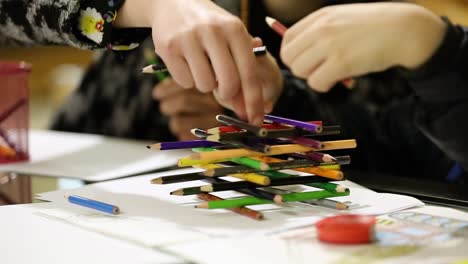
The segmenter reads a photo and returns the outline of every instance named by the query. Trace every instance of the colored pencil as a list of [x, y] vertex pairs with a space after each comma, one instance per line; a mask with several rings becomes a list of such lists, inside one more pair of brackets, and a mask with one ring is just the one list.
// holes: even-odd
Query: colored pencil
[[[211, 134], [215, 134], [233, 132], [239, 132], [243, 130], [233, 126], [219, 126], [221, 127], [216, 127], [208, 129], [207, 132]], [[282, 129], [291, 128], [288, 126], [277, 124], [263, 124], [260, 126], [269, 130]]]
[[183, 157], [185, 158], [180, 158], [178, 161], [178, 167], [185, 167], [203, 165], [212, 164], [216, 163], [225, 162], [229, 161], [229, 159], [223, 159], [205, 160], [195, 160], [190, 157]]
[[[223, 209], [237, 207], [253, 205], [266, 204], [272, 203], [273, 202], [265, 199], [261, 199], [253, 197], [244, 197], [246, 198], [228, 199], [230, 200], [216, 201], [203, 203], [195, 206], [196, 208], [215, 209]], [[349, 193], [334, 193], [326, 191], [315, 191], [313, 192], [292, 193], [281, 195], [281, 201], [286, 202], [291, 202], [308, 200], [315, 199], [321, 199], [330, 197], [345, 196], [349, 195]]]
[[284, 124], [294, 126], [295, 128], [299, 128], [305, 130], [315, 133], [319, 133], [322, 132], [322, 126], [316, 124], [295, 120], [281, 117], [270, 115], [265, 115], [265, 119], [276, 123]]
[[315, 200], [301, 201], [301, 203], [319, 206], [334, 209], [341, 210], [345, 210], [349, 208], [345, 203], [328, 199], [319, 199]]
[[[240, 215], [248, 217], [256, 220], [260, 220], [264, 219], [264, 215], [260, 212], [246, 207], [237, 207], [233, 208], [228, 209]], [[204, 193], [202, 193], [197, 195], [198, 198], [202, 200], [207, 202], [216, 201], [221, 201], [225, 200], [221, 198], [212, 194]]]
[[[189, 157], [196, 160], [211, 160], [233, 158], [235, 157], [252, 156], [278, 155], [296, 152], [305, 152], [314, 151], [317, 149], [309, 147], [296, 144], [288, 144], [284, 145], [276, 145], [272, 146], [270, 152], [266, 153], [258, 152], [246, 149], [241, 149], [223, 150], [210, 152], [198, 153], [194, 153]], [[356, 142], [353, 138], [349, 140], [324, 141], [322, 151], [327, 150], [343, 149], [354, 148], [356, 147]]]
[[191, 134], [199, 138], [201, 138], [205, 139], [209, 134], [204, 130], [197, 128], [195, 128], [190, 130]]
[[322, 142], [319, 141], [314, 139], [303, 137], [289, 137], [290, 140], [294, 143], [319, 149], [323, 148], [323, 146]]
[[203, 192], [199, 186], [195, 187], [191, 187], [181, 188], [171, 192], [169, 193], [172, 195], [180, 196], [193, 195], [201, 193], [203, 193]]
[[[257, 185], [250, 182], [244, 181], [238, 181], [236, 182], [232, 182], [213, 184], [204, 185], [200, 187], [200, 190], [206, 192], [214, 192], [240, 189], [262, 187]], [[267, 186], [279, 186], [286, 185], [303, 184], [317, 182], [326, 182], [329, 180], [323, 177], [311, 176], [296, 176], [298, 177], [279, 178], [275, 179], [271, 179], [271, 183]]]
[[255, 168], [251, 167], [240, 166], [224, 167], [205, 171], [204, 176], [217, 177], [229, 174], [240, 173], [245, 173], [260, 172], [268, 170], [280, 170], [300, 168], [308, 167], [313, 166], [318, 166], [319, 164], [318, 162], [309, 160], [293, 160], [289, 161], [285, 161], [272, 163], [268, 164], [266, 169]]
[[150, 145], [147, 146], [148, 149], [159, 150], [167, 150], [184, 149], [189, 148], [206, 147], [219, 146], [223, 144], [221, 144], [216, 142], [204, 140], [194, 140], [192, 141], [184, 141], [166, 142], [158, 143]]
[[[168, 71], [167, 67], [163, 61], [161, 59], [158, 64], [154, 64], [147, 66], [142, 69], [142, 73], [146, 73], [150, 74], [160, 72], [166, 72]], [[257, 47], [252, 50], [255, 56], [259, 56], [264, 55], [267, 53], [267, 49], [266, 46], [260, 46], [262, 47]]]
[[[253, 196], [258, 198], [270, 200], [274, 201], [275, 197], [276, 197], [276, 193], [270, 191], [253, 188], [250, 188], [246, 189], [239, 189], [234, 191]], [[207, 178], [203, 181], [206, 181], [212, 183], [224, 183], [229, 182], [229, 181], [219, 178]]]
[[[266, 23], [270, 26], [268, 27], [272, 28], [279, 36], [283, 37], [287, 30], [287, 27], [285, 26], [277, 20], [273, 18], [267, 16], [265, 19]], [[343, 85], [348, 88], [353, 88], [355, 84], [355, 80], [351, 78], [349, 78], [342, 81]]]
[[328, 154], [317, 152], [309, 152], [305, 153], [293, 153], [289, 154], [290, 156], [298, 158], [314, 160], [320, 162], [335, 162], [336, 160], [337, 159]]
[[[239, 131], [235, 132], [229, 132], [214, 134], [212, 134], [205, 139], [212, 141], [218, 142], [233, 141], [240, 141], [249, 138], [253, 139], [251, 133], [244, 131]], [[291, 137], [296, 137], [301, 136], [310, 135], [310, 131], [309, 133], [293, 128], [285, 128], [283, 129], [279, 129], [267, 130], [268, 134], [264, 137], [270, 138]]]
[[[252, 173], [235, 173], [227, 175], [222, 175], [225, 176], [229, 176], [244, 180], [259, 185], [266, 186], [264, 185], [268, 185], [272, 182], [268, 176]], [[204, 165], [200, 165], [196, 167], [198, 167], [207, 170], [208, 170], [220, 168], [223, 166], [216, 164], [208, 164]]]
[[326, 190], [332, 192], [344, 192], [349, 191], [349, 189], [342, 185], [329, 182], [320, 182], [318, 183], [314, 183], [306, 184], [309, 186]]
[[71, 203], [86, 207], [110, 214], [118, 214], [120, 211], [119, 207], [106, 203], [94, 200], [79, 196], [73, 195], [69, 195], [71, 196], [65, 196], [66, 199]]
[[264, 128], [251, 125], [246, 122], [243, 121], [235, 118], [224, 115], [217, 115], [216, 118], [219, 122], [229, 125], [232, 125], [245, 130], [254, 134], [257, 136], [262, 137], [266, 137], [268, 134], [268, 130]]
[[188, 174], [184, 174], [165, 176], [156, 178], [151, 180], [152, 185], [153, 184], [170, 184], [190, 181], [201, 180], [207, 177], [201, 175], [198, 173], [186, 173]]
[[269, 26], [271, 28], [279, 35], [283, 37], [287, 30], [287, 29], [288, 28], [281, 23], [275, 19], [267, 16], [265, 19], [266, 22]]
[[[325, 199], [311, 200], [299, 201], [299, 203], [301, 203], [311, 205], [315, 205], [333, 209], [343, 210], [348, 209], [348, 206], [344, 203], [324, 198]], [[266, 190], [272, 193], [277, 194], [287, 194], [292, 192], [286, 190], [275, 188], [274, 188], [267, 187], [263, 189]], [[276, 199], [279, 200], [278, 196]]]
[[[237, 158], [233, 158], [229, 159], [229, 161], [242, 165], [260, 170], [268, 170], [269, 168], [268, 164], [262, 161], [255, 159], [254, 159], [247, 157], [235, 157]], [[216, 149], [210, 148], [206, 147], [208, 148], [194, 148], [193, 151], [196, 152], [205, 152], [216, 151]], [[219, 163], [217, 162], [211, 162], [214, 163]]]
[[17, 153], [16, 150], [8, 146], [4, 145], [0, 145], [0, 159], [3, 158], [11, 158], [15, 157]]
[[[309, 167], [305, 168], [296, 168], [291, 170], [308, 173], [327, 178], [335, 180], [341, 180], [345, 177], [344, 176], [343, 172], [335, 170], [331, 170], [323, 169], [319, 167]], [[260, 156], [258, 157], [253, 157], [253, 159], [256, 159], [261, 160], [265, 162], [276, 162], [285, 161], [283, 160], [271, 157]], [[261, 173], [264, 174], [265, 176], [265, 173]]]

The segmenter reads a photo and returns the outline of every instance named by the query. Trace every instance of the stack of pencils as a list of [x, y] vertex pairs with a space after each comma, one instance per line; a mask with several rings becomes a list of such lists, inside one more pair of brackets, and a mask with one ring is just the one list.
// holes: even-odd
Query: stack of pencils
[[[321, 141], [320, 136], [340, 134], [340, 126], [324, 126], [321, 121], [305, 122], [269, 115], [265, 115], [265, 123], [260, 127], [253, 126], [235, 118], [219, 114], [216, 118], [222, 125], [206, 130], [195, 128], [190, 131], [200, 139], [191, 141], [167, 142], [149, 145], [148, 148], [156, 150], [169, 150], [190, 148], [194, 153], [187, 157], [181, 158], [178, 163], [179, 167], [186, 167], [191, 166], [203, 169], [203, 172], [168, 176], [152, 179], [152, 184], [168, 184], [201, 180], [209, 183], [204, 185], [178, 189], [171, 192], [172, 195], [195, 195], [206, 202], [196, 205], [196, 208], [217, 209], [215, 208], [229, 209], [240, 214], [256, 219], [263, 219], [263, 213], [250, 209], [245, 206], [271, 203], [282, 204], [286, 202], [298, 202], [340, 209], [347, 209], [346, 204], [327, 199], [331, 197], [346, 196], [350, 194], [349, 189], [332, 181], [340, 181], [345, 179], [340, 167], [350, 163], [350, 156], [333, 156], [326, 152], [333, 150], [355, 148], [357, 142], [353, 139], [347, 140]], [[236, 191], [249, 196], [226, 200], [212, 194], [221, 191]], [[279, 186], [304, 185], [317, 188], [313, 191], [297, 192], [289, 192]]]

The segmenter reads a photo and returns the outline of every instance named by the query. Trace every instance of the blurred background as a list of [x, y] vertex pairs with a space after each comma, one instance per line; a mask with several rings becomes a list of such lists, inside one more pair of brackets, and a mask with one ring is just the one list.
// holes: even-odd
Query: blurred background
[[[85, 51], [72, 48], [62, 47], [45, 47], [23, 48], [0, 47], [0, 60], [5, 61], [14, 60], [23, 60], [29, 62], [33, 67], [29, 80], [30, 92], [30, 128], [35, 129], [47, 129], [51, 116], [64, 100], [73, 90], [79, 83], [87, 67], [92, 61], [95, 56], [99, 56], [98, 52]], [[453, 22], [468, 26], [468, 0], [420, 0], [416, 1], [410, 1], [426, 7], [437, 14], [449, 17]], [[30, 183], [21, 183], [15, 178], [8, 181], [0, 176], [0, 193], [6, 189], [10, 192], [17, 188], [24, 188], [24, 184], [30, 185], [33, 194], [35, 193], [62, 188], [73, 187], [82, 183], [71, 180], [63, 180], [39, 178], [32, 177]], [[29, 199], [31, 197], [12, 197], [18, 202]], [[10, 185], [16, 181], [17, 185]]]

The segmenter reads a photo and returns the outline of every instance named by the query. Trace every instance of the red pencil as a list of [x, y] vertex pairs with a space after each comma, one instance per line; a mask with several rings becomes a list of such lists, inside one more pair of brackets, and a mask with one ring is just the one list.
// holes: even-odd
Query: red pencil
[[[244, 216], [257, 220], [261, 220], [264, 218], [263, 213], [254, 210], [246, 207], [239, 207], [235, 208], [230, 208], [229, 210]], [[205, 201], [210, 201], [225, 200], [221, 198], [212, 194], [206, 193], [201, 193], [197, 195], [198, 198]]]
[[[277, 20], [273, 18], [267, 16], [265, 19], [266, 22], [269, 26], [271, 28], [281, 36], [285, 36], [284, 35], [287, 30], [287, 27], [285, 26]], [[355, 80], [352, 78], [347, 78], [340, 82], [346, 87], [349, 88], [349, 89], [354, 87], [355, 83]]]
[[267, 16], [265, 19], [267, 24], [268, 24], [270, 28], [271, 28], [281, 36], [285, 36], [284, 35], [287, 30], [287, 27], [285, 26], [281, 23], [275, 19]]

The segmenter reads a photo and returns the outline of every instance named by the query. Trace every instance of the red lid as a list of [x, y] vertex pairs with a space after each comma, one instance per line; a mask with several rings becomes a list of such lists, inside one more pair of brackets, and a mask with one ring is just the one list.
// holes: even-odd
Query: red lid
[[324, 242], [342, 244], [356, 244], [373, 242], [374, 234], [374, 228], [376, 220], [375, 216], [353, 215], [340, 215], [331, 217], [320, 220], [316, 224], [318, 239]]
[[31, 65], [23, 61], [16, 62], [10, 61], [12, 62], [1, 62], [0, 60], [0, 75], [7, 74], [12, 74], [27, 73], [31, 71]]

